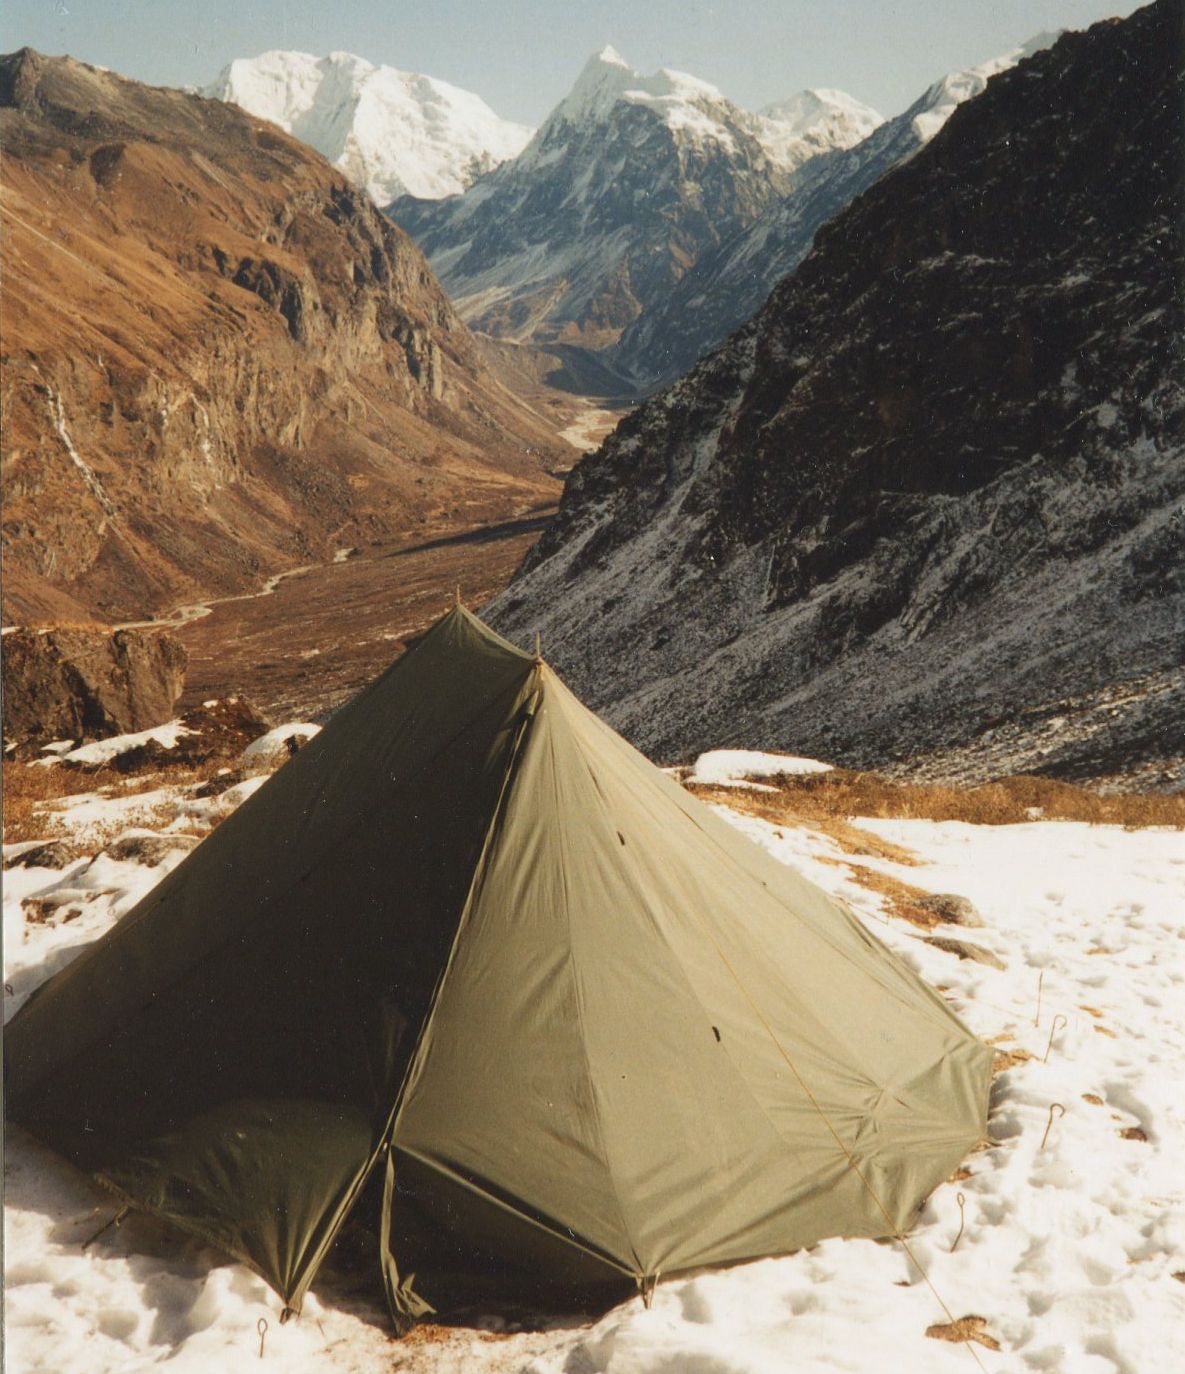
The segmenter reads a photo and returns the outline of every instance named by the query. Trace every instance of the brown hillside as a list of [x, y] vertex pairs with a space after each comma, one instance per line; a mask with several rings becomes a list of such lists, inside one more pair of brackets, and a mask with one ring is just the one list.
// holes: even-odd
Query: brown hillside
[[417, 248], [316, 153], [232, 105], [128, 81], [65, 58], [51, 60], [25, 49], [0, 60], [0, 134], [5, 152], [0, 208], [6, 249], [3, 295], [4, 619], [129, 619], [193, 598], [250, 590], [270, 571], [332, 556], [333, 548], [518, 515], [554, 499], [550, 467], [571, 461], [551, 426], [491, 376]]

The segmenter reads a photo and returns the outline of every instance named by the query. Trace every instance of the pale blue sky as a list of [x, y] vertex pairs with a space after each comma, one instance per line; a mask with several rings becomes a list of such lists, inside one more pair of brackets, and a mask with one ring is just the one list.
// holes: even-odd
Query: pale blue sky
[[205, 84], [231, 59], [277, 47], [323, 54], [335, 49], [442, 78], [480, 94], [502, 116], [537, 124], [566, 92], [589, 54], [611, 42], [636, 69], [674, 66], [710, 81], [739, 103], [753, 109], [809, 86], [840, 87], [889, 115], [899, 112], [936, 77], [1002, 53], [1044, 29], [1083, 28], [1101, 18], [1137, 9], [1132, 0], [722, 0], [507, 0], [487, 4], [474, 0], [143, 0], [0, 0], [0, 50], [27, 45], [53, 54], [64, 53], [158, 85]]

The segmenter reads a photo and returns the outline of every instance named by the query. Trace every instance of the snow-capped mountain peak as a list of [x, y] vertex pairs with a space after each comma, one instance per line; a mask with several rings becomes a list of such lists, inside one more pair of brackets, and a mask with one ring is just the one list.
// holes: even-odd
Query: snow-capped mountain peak
[[943, 126], [958, 105], [982, 92], [990, 78], [1014, 66], [1022, 60], [1054, 44], [1063, 30], [1041, 32], [1020, 46], [974, 67], [950, 73], [933, 84], [918, 103], [922, 107], [912, 116], [912, 129], [921, 143], [928, 142]]
[[828, 150], [850, 148], [861, 142], [885, 121], [883, 116], [848, 93], [830, 88], [806, 89], [787, 99], [764, 107], [757, 115], [762, 125], [762, 139], [771, 157], [782, 166], [793, 168]]
[[734, 106], [714, 85], [688, 74], [663, 67], [649, 76], [634, 69], [613, 46], [607, 46], [588, 59], [570, 92], [550, 114], [536, 140], [537, 146], [552, 141], [547, 137], [565, 124], [579, 127], [606, 122], [621, 103], [647, 107], [673, 129], [690, 130], [727, 146], [731, 144], [730, 122], [752, 120], [752, 116]]
[[349, 52], [333, 52], [323, 59], [307, 53], [273, 50], [251, 59], [235, 59], [202, 94], [232, 102], [259, 117], [269, 119], [322, 153], [382, 205], [406, 193], [430, 200], [462, 192], [480, 175], [521, 152], [534, 130], [499, 118], [479, 96], [434, 78], [374, 64]]
[[817, 126], [820, 120], [841, 115], [857, 122], [862, 120], [875, 128], [884, 117], [844, 91], [830, 88], [808, 88], [787, 99], [766, 106], [758, 112], [764, 117], [785, 125], [794, 133], [803, 134]]

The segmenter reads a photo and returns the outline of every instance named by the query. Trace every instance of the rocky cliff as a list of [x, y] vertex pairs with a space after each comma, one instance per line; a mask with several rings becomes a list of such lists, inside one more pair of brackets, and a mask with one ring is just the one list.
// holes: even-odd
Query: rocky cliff
[[532, 505], [551, 489], [544, 470], [561, 451], [547, 426], [486, 373], [466, 332], [415, 246], [317, 154], [276, 128], [219, 101], [147, 87], [77, 63], [22, 51], [0, 60], [0, 134], [5, 148], [3, 342], [5, 618], [128, 619], [188, 598], [252, 589], [266, 573], [430, 522], [506, 516]]
[[819, 234], [813, 251], [746, 329], [628, 420], [569, 477], [559, 517], [490, 614], [499, 629], [522, 641], [539, 628], [548, 655], [586, 697], [645, 749], [669, 759], [728, 742], [786, 748], [866, 767], [910, 759], [948, 776], [1035, 769], [1091, 778], [1142, 769], [1163, 783], [1183, 759], [1185, 582], [1185, 398], [1180, 371], [1183, 97], [1181, 0], [1163, 0], [1131, 16], [1070, 35], [990, 82], [919, 154], [872, 187]]
[[184, 684], [186, 654], [182, 645], [168, 634], [131, 630], [108, 632], [99, 629], [62, 628], [45, 631], [13, 630], [3, 636], [2, 654], [5, 756], [35, 754], [40, 746], [51, 741], [84, 739], [140, 731], [169, 721]]

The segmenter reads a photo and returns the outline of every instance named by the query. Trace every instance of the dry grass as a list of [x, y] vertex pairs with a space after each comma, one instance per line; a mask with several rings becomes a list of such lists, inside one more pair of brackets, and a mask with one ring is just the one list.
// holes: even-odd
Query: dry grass
[[[234, 760], [214, 758], [195, 766], [172, 766], [129, 775], [108, 767], [85, 771], [72, 768], [3, 761], [3, 839], [5, 844], [36, 840], [70, 839], [66, 828], [55, 812], [55, 802], [88, 793], [125, 797], [138, 795], [165, 786], [181, 788], [206, 782]], [[173, 822], [176, 812], [167, 806], [147, 805], [142, 810], [125, 815], [107, 838], [132, 826], [156, 828]], [[105, 834], [90, 826], [86, 840], [79, 844], [79, 853], [92, 853]], [[184, 833], [205, 835], [209, 828], [183, 827]]]
[[[774, 821], [823, 827], [823, 823], [841, 823], [851, 818], [951, 820], [988, 825], [1014, 824], [1034, 819], [1085, 821], [1094, 824], [1113, 824], [1133, 829], [1157, 826], [1185, 829], [1185, 795], [1145, 794], [1104, 795], [1079, 786], [1048, 778], [1021, 775], [974, 787], [897, 783], [877, 774], [836, 769], [830, 772], [761, 779], [777, 792], [752, 792], [691, 785], [696, 795], [731, 804]], [[740, 803], [740, 798], [760, 798], [760, 810]], [[871, 838], [856, 831], [865, 847]]]
[[968, 1315], [946, 1324], [935, 1324], [926, 1329], [925, 1336], [955, 1343], [977, 1342], [989, 1349], [997, 1351], [1001, 1348], [999, 1342], [984, 1330], [987, 1323], [985, 1318], [974, 1315]]
[[929, 930], [942, 923], [942, 917], [922, 904], [922, 900], [931, 894], [895, 878], [861, 865], [850, 866], [851, 878], [861, 886], [879, 895], [883, 900], [887, 914], [900, 918], [922, 929]]
[[3, 838], [5, 843], [57, 838], [63, 834], [61, 822], [52, 815], [52, 803], [65, 797], [123, 786], [127, 780], [113, 770], [103, 769], [87, 774], [57, 767], [47, 767], [5, 760], [3, 764]]
[[916, 865], [920, 862], [910, 851], [850, 825], [845, 816], [860, 814], [855, 812], [841, 814], [797, 795], [785, 784], [792, 780], [780, 778], [775, 782], [783, 785], [773, 792], [687, 783], [688, 790], [705, 802], [727, 806], [732, 810], [759, 818], [775, 825], [807, 826], [831, 837], [847, 852], [856, 856], [877, 858], [903, 865]]
[[1020, 1064], [1034, 1060], [1035, 1056], [1023, 1048], [1017, 1048], [1013, 1050], [995, 1052], [991, 1073], [994, 1077]]

